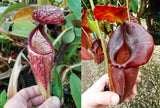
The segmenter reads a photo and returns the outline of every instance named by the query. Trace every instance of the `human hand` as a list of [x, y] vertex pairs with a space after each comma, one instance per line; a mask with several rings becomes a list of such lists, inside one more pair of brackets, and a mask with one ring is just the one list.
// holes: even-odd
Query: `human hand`
[[45, 100], [42, 96], [38, 87], [39, 86], [30, 86], [32, 87], [25, 88], [19, 91], [15, 96], [10, 99], [9, 100], [5, 105], [4, 108], [32, 108], [34, 106], [40, 105], [39, 108], [59, 108], [60, 106], [60, 100], [55, 96], [50, 97], [50, 98], [45, 101]]
[[[119, 103], [120, 99], [118, 95], [118, 94], [115, 93], [110, 91], [104, 91], [104, 87], [109, 84], [109, 78], [107, 74], [104, 75], [91, 86], [86, 92], [82, 94], [82, 108], [104, 108], [108, 105], [115, 105]], [[135, 85], [131, 94], [130, 97], [127, 98], [126, 101], [126, 102], [130, 102], [129, 101], [130, 98], [135, 98], [133, 97], [137, 94], [136, 91], [136, 85]], [[138, 77], [136, 82], [140, 82], [140, 78]]]

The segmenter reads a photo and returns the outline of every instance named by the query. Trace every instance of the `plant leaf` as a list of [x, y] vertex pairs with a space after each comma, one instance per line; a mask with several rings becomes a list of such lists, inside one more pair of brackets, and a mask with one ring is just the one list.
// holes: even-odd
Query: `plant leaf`
[[91, 39], [92, 41], [92, 39], [90, 35], [90, 33], [92, 33], [92, 31], [90, 30], [91, 29], [85, 26], [82, 26], [81, 33], [82, 37], [81, 35], [82, 38], [80, 39], [82, 39], [81, 46], [85, 48], [86, 49], [90, 48], [92, 43]]
[[2, 39], [4, 39], [8, 40], [13, 41], [13, 39], [6, 35], [0, 35], [1, 40]]
[[67, 0], [67, 3], [71, 10], [75, 13], [80, 17], [81, 15], [81, 0]]
[[118, 22], [122, 24], [127, 18], [127, 8], [125, 7], [117, 7], [113, 6], [101, 5], [96, 5], [93, 12], [95, 17], [95, 19], [99, 20], [97, 21], [102, 21], [106, 20], [111, 23]]
[[129, 3], [129, 5], [134, 13], [136, 13], [138, 9], [138, 0], [131, 0]]
[[68, 30], [65, 34], [64, 34], [62, 38], [63, 42], [68, 43], [70, 43], [74, 41], [76, 36], [75, 37], [75, 32], [74, 34], [73, 29]]
[[[73, 55], [74, 55], [78, 48], [79, 44], [77, 44], [72, 46], [71, 46], [69, 50], [67, 52], [69, 53], [66, 54], [68, 62], [70, 60]], [[81, 42], [81, 37], [79, 37], [77, 36], [74, 42], [74, 43], [71, 44], [77, 43], [75, 42]]]
[[96, 22], [92, 20], [88, 19], [88, 25], [91, 30], [97, 34], [99, 34], [97, 26], [96, 27]]
[[52, 93], [60, 99], [60, 102], [63, 96], [62, 87], [62, 83], [59, 75], [56, 68], [53, 70], [52, 69], [53, 73], [53, 78], [51, 84], [51, 93]]
[[77, 36], [81, 36], [81, 28], [74, 28], [76, 35]]
[[75, 75], [77, 74], [72, 73], [70, 76], [70, 82], [71, 94], [75, 103], [77, 107], [77, 108], [81, 108], [81, 83], [80, 79]]
[[11, 34], [16, 35], [22, 37], [28, 37], [29, 35], [29, 34], [36, 25], [33, 24], [26, 21], [21, 21], [17, 22], [13, 24]]
[[70, 14], [65, 17], [67, 23], [66, 23], [65, 27], [68, 28], [73, 27], [73, 26], [70, 19], [74, 19], [79, 20], [81, 19], [75, 14]]
[[37, 8], [30, 6], [32, 7], [29, 7], [23, 8], [16, 12], [15, 16], [14, 17], [12, 22], [23, 21], [27, 21], [33, 23], [34, 21], [32, 18], [32, 12]]
[[5, 90], [3, 90], [0, 95], [0, 100], [1, 106], [0, 107], [2, 107], [3, 108], [5, 104], [7, 101], [7, 95]]
[[92, 54], [87, 51], [88, 50], [82, 47], [81, 48], [81, 58], [84, 60], [92, 60], [94, 57]]
[[8, 7], [3, 13], [0, 17], [0, 23], [5, 16], [6, 15], [10, 12], [19, 10], [19, 9], [29, 6], [28, 4], [21, 3], [15, 4], [14, 4]]
[[18, 55], [16, 59], [16, 61], [13, 68], [9, 83], [8, 90], [7, 89], [8, 93], [7, 91], [7, 97], [10, 98], [14, 96], [17, 92], [17, 88], [18, 80], [21, 70], [27, 66], [29, 65], [26, 65], [22, 66], [21, 62], [21, 58], [23, 55], [24, 48]]

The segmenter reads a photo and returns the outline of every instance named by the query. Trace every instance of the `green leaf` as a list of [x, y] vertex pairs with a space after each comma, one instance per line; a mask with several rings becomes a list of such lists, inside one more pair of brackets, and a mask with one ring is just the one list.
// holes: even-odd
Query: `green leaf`
[[77, 71], [81, 72], [81, 66], [76, 67], [72, 68], [73, 71]]
[[91, 30], [97, 34], [99, 34], [97, 26], [96, 27], [96, 22], [92, 20], [88, 19], [88, 25]]
[[68, 43], [70, 43], [74, 41], [76, 36], [75, 37], [75, 32], [74, 34], [73, 29], [69, 29], [71, 30], [66, 31], [66, 33], [64, 34], [62, 38], [63, 42]]
[[75, 14], [70, 14], [65, 17], [65, 18], [67, 22], [68, 23], [64, 26], [67, 28], [73, 27], [70, 19], [74, 19], [79, 20], [81, 19]]
[[81, 83], [80, 79], [75, 75], [77, 74], [72, 73], [70, 76], [70, 82], [71, 94], [75, 103], [77, 107], [77, 108], [81, 108]]
[[13, 39], [8, 36], [4, 35], [0, 35], [0, 38], [3, 39], [13, 41]]
[[81, 36], [81, 28], [74, 28], [75, 30], [76, 36]]
[[7, 22], [5, 25], [5, 28], [4, 29], [8, 31], [9, 31], [10, 25], [11, 24]]
[[[67, 57], [67, 61], [69, 61], [73, 55], [74, 55], [77, 50], [79, 46], [79, 44], [76, 44], [70, 47], [70, 49], [66, 52], [68, 52], [66, 56]], [[77, 35], [76, 39], [72, 44], [79, 42], [81, 42], [81, 37], [78, 37]]]
[[25, 21], [20, 21], [18, 22], [17, 22], [13, 24], [11, 34], [23, 37], [27, 37], [26, 38], [28, 37], [30, 32], [32, 31], [30, 30], [34, 30], [33, 29], [36, 25], [33, 24], [29, 22]]
[[81, 17], [81, 0], [67, 0], [67, 3], [71, 10], [75, 13], [80, 17]]
[[138, 0], [131, 0], [129, 3], [129, 5], [134, 13], [136, 13], [138, 9]]
[[63, 96], [62, 87], [62, 83], [59, 75], [56, 68], [53, 70], [52, 69], [53, 73], [53, 78], [51, 84], [51, 93], [55, 94], [53, 95], [56, 96], [60, 99], [60, 102]]
[[3, 19], [9, 12], [16, 11], [22, 8], [29, 6], [28, 4], [20, 3], [16, 4], [14, 4], [10, 6], [4, 11], [0, 17], [0, 23]]
[[38, 6], [39, 7], [45, 5], [47, 5], [48, 0], [37, 0]]
[[6, 102], [7, 102], [7, 97], [6, 99], [7, 95], [5, 90], [3, 90], [0, 95], [0, 103], [2, 108], [3, 108]]
[[47, 36], [51, 42], [52, 43], [53, 43], [53, 39], [47, 32], [46, 34]]
[[64, 65], [58, 65], [56, 68], [58, 73], [60, 73], [60, 72], [62, 69]]

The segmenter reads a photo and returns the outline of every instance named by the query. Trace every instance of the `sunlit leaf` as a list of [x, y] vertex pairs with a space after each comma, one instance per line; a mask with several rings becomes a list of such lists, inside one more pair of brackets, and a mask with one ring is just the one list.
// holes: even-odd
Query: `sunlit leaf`
[[23, 8], [16, 12], [15, 16], [14, 17], [12, 22], [23, 21], [27, 21], [32, 23], [33, 22], [35, 21], [32, 19], [32, 12], [37, 8], [33, 7], [25, 7], [27, 8]]
[[67, 3], [71, 10], [75, 13], [80, 17], [81, 15], [81, 0], [67, 0]]
[[45, 5], [47, 5], [48, 1], [49, 0], [37, 0], [38, 7]]
[[96, 27], [96, 22], [92, 20], [88, 19], [88, 25], [91, 30], [97, 34], [99, 34], [97, 26]]
[[7, 101], [7, 94], [5, 90], [3, 90], [0, 95], [0, 107], [3, 108]]
[[77, 108], [81, 108], [81, 83], [80, 79], [75, 75], [77, 74], [72, 73], [70, 76], [70, 81], [71, 93], [74, 101], [77, 107]]
[[51, 94], [52, 92], [54, 96], [56, 96], [61, 100], [63, 96], [62, 87], [62, 83], [59, 75], [56, 69], [56, 68], [53, 70], [51, 70], [55, 72], [53, 72], [53, 76], [51, 84]]
[[117, 22], [122, 23], [127, 19], [127, 8], [125, 7], [117, 7], [113, 6], [101, 5], [96, 5], [96, 8], [95, 6], [93, 13], [94, 11], [94, 15], [95, 17], [98, 21], [102, 21], [106, 20], [111, 23]]
[[30, 32], [31, 32], [31, 31], [36, 25], [33, 24], [26, 21], [21, 21], [17, 22], [13, 24], [11, 34], [23, 37], [28, 37]]
[[29, 6], [28, 4], [20, 3], [16, 4], [14, 4], [8, 7], [3, 13], [0, 17], [0, 23], [2, 20], [9, 12], [16, 11], [22, 8]]

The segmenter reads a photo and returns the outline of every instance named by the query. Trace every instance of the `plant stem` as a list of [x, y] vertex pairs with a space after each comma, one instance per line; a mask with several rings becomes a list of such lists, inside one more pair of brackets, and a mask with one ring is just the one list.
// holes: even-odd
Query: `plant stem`
[[68, 67], [67, 68], [63, 73], [62, 76], [62, 82], [64, 82], [66, 76], [70, 69], [71, 74], [72, 73], [73, 73], [71, 69], [73, 69], [73, 68], [81, 66], [81, 61], [80, 63], [69, 66], [67, 65], [63, 65]]
[[[108, 61], [107, 52], [105, 46], [104, 41], [101, 30], [100, 29], [99, 25], [97, 20], [95, 20], [97, 28], [98, 28], [98, 30], [101, 42], [103, 51], [104, 53], [105, 60], [107, 67], [107, 72], [109, 70], [109, 66]], [[94, 8], [94, 5], [93, 0], [90, 0], [91, 8], [92, 6], [92, 12]]]
[[54, 40], [53, 45], [54, 46], [62, 37], [65, 33], [67, 31], [71, 29], [72, 29], [72, 27], [68, 29], [66, 29]]
[[128, 0], [126, 0], [127, 9], [128, 15], [128, 19], [130, 22], [129, 10]]

